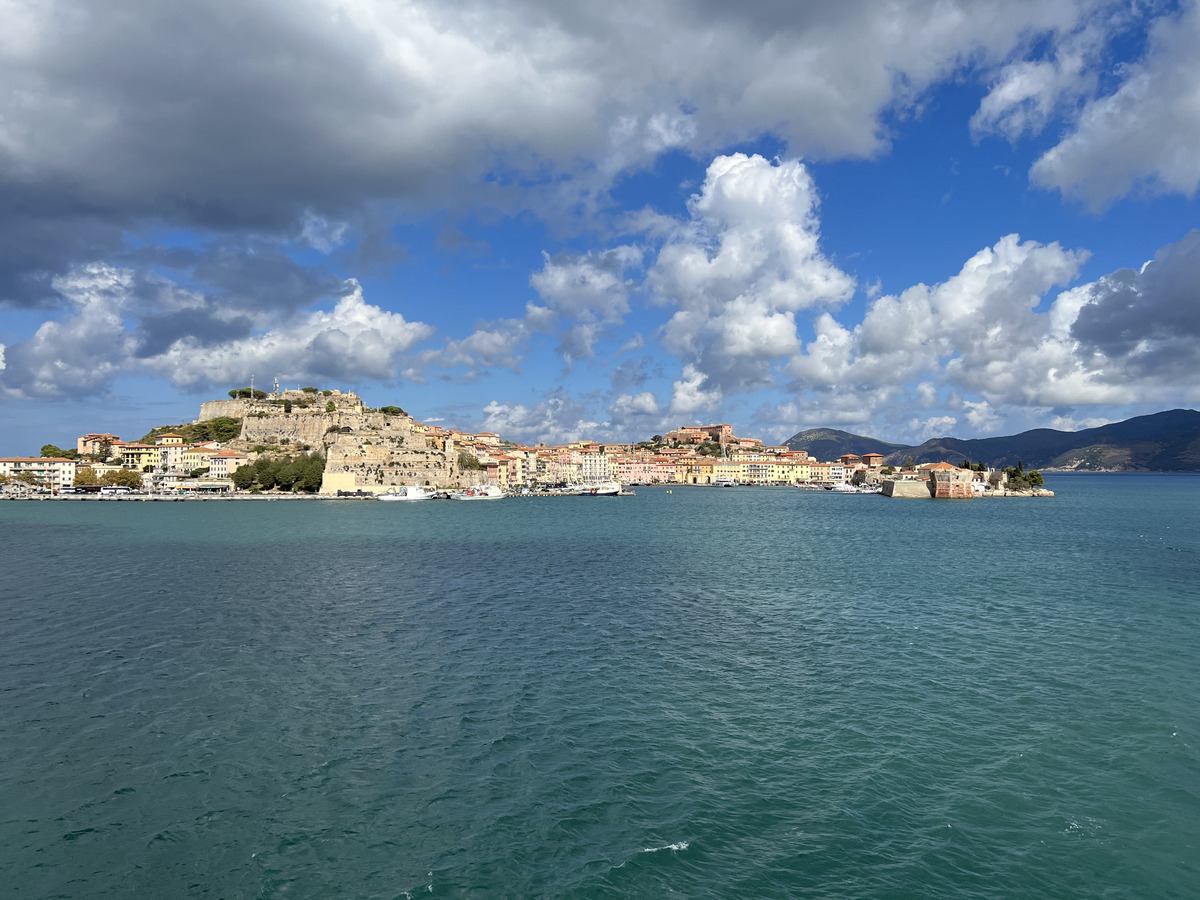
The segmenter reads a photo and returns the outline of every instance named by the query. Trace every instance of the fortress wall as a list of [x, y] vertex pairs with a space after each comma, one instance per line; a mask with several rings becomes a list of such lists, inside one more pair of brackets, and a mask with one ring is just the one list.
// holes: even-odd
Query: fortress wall
[[923, 481], [907, 480], [884, 479], [882, 495], [896, 498], [929, 499], [931, 495], [929, 484]]
[[246, 415], [250, 401], [244, 400], [232, 400], [225, 400], [207, 401], [202, 403], [200, 415], [195, 424], [220, 417], [241, 418]]

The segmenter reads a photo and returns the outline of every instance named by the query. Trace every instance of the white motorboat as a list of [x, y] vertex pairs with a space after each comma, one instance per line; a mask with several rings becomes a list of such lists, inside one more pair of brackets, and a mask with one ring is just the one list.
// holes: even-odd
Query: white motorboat
[[375, 499], [386, 501], [405, 501], [428, 500], [434, 498], [435, 493], [427, 490], [417, 485], [410, 485], [391, 488], [386, 492], [377, 495]]
[[586, 484], [578, 485], [572, 485], [562, 492], [572, 497], [617, 497], [620, 492], [620, 481], [590, 481]]
[[487, 485], [476, 485], [450, 494], [450, 500], [495, 500], [504, 499], [506, 495], [498, 485], [489, 484]]

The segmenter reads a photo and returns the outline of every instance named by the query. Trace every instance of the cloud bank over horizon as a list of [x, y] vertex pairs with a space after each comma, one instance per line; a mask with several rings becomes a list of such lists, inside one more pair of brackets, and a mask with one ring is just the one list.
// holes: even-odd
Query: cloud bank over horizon
[[[57, 404], [113, 401], [137, 386], [170, 407], [257, 377], [357, 387], [465, 428], [486, 428], [517, 440], [637, 439], [687, 421], [719, 420], [774, 440], [819, 423], [909, 440], [948, 432], [970, 437], [1043, 424], [1082, 426], [1198, 400], [1200, 233], [1195, 230], [1200, 108], [1200, 5], [1069, 0], [1004, 4], [895, 2], [885, 18], [863, 0], [824, 9], [766, 0], [733, 8], [703, 0], [607, 6], [522, 0], [508, 5], [260, 0], [177, 8], [140, 0], [53, 2], [1, 0], [0, 75], [11, 88], [0, 101], [0, 418], [44, 428]], [[1121, 242], [1129, 215], [1155, 220], [1159, 242], [1133, 258]], [[974, 246], [946, 222], [958, 195], [973, 198]], [[73, 408], [69, 431], [100, 428]], [[925, 234], [901, 259], [889, 247]]]

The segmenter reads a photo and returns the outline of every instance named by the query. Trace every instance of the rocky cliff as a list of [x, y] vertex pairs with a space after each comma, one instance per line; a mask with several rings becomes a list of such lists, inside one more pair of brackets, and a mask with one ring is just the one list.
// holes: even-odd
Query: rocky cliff
[[462, 471], [457, 464], [457, 454], [451, 442], [429, 437], [415, 429], [412, 417], [389, 415], [377, 411], [339, 418], [337, 430], [326, 435], [325, 492], [342, 489], [378, 491], [394, 486], [417, 484], [424, 486], [460, 487], [483, 482], [486, 474], [477, 470]]
[[242, 418], [242, 432], [229, 446], [241, 450], [285, 454], [307, 449], [323, 451], [326, 460], [323, 492], [342, 490], [382, 491], [392, 486], [415, 484], [442, 487], [463, 487], [486, 480], [483, 471], [459, 469], [455, 447], [443, 438], [427, 436], [408, 415], [390, 406], [387, 412], [365, 408], [357, 394], [338, 392], [279, 391], [258, 399], [235, 399], [204, 402], [198, 422], [220, 417]]

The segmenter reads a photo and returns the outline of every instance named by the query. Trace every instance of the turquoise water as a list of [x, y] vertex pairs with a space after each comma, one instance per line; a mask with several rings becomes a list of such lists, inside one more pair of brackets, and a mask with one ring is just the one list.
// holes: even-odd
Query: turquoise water
[[1069, 476], [1052, 479], [1054, 500], [935, 502], [765, 489], [640, 488], [634, 499], [567, 498], [468, 504], [0, 502], [0, 865], [6, 897], [114, 897], [1196, 897], [1200, 885], [1200, 477]]

